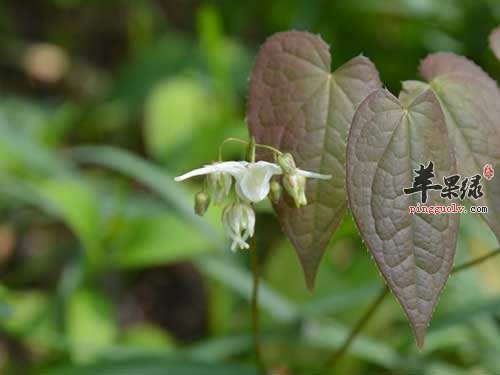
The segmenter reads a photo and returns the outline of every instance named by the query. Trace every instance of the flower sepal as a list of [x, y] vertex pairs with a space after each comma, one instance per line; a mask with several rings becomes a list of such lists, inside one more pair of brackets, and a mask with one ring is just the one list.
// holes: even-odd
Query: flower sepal
[[294, 201], [297, 208], [307, 205], [307, 200], [305, 192], [306, 186], [306, 177], [302, 175], [296, 174], [291, 174], [283, 176], [283, 185], [288, 194], [292, 197]]
[[282, 194], [283, 189], [281, 185], [277, 180], [273, 179], [270, 184], [270, 188], [269, 197], [272, 202], [276, 204], [280, 201]]

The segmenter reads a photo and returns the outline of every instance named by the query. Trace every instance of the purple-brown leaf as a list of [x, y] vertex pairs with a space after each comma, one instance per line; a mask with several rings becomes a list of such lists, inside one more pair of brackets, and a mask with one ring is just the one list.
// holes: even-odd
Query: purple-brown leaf
[[[283, 199], [274, 206], [283, 229], [295, 248], [304, 271], [308, 287], [312, 289], [319, 263], [331, 237], [346, 212], [345, 165], [345, 154], [347, 137], [354, 112], [359, 103], [369, 94], [381, 86], [377, 70], [370, 60], [362, 56], [355, 57], [331, 74], [331, 58], [328, 45], [319, 37], [305, 32], [283, 32], [271, 36], [260, 49], [251, 77], [247, 119], [250, 132], [256, 139], [258, 143], [270, 145], [293, 154], [299, 168], [332, 175], [332, 179], [328, 181], [309, 180], [307, 186], [308, 205], [299, 209], [288, 199]], [[258, 158], [271, 159], [271, 154], [260, 152]]]
[[[482, 175], [484, 165], [489, 164], [494, 167], [500, 165], [500, 92], [496, 82], [487, 75], [482, 69], [466, 58], [449, 53], [439, 53], [428, 56], [421, 64], [420, 72], [436, 95], [442, 107], [451, 143], [454, 147], [457, 160], [458, 172], [464, 179], [478, 174]], [[498, 169], [496, 174], [491, 180], [481, 179], [482, 191], [484, 195], [478, 199], [469, 199], [471, 205], [480, 205], [488, 207], [488, 212], [482, 216], [500, 241], [500, 208], [498, 202], [498, 187], [500, 183]]]
[[[420, 194], [405, 194], [404, 188], [412, 187], [414, 172], [423, 163], [426, 167], [431, 160], [434, 164], [434, 183], [442, 183], [443, 177], [455, 174], [456, 168], [452, 147], [448, 147], [448, 137], [443, 115], [438, 101], [431, 90], [420, 91], [418, 87], [414, 91], [406, 92], [400, 100], [384, 89], [372, 93], [359, 107], [353, 120], [347, 147], [347, 180], [349, 203], [356, 223], [366, 244], [389, 287], [400, 303], [409, 319], [419, 347], [423, 345], [426, 330], [440, 294], [452, 269], [459, 219], [458, 214], [409, 214], [409, 208], [420, 202]], [[429, 190], [427, 205], [448, 205], [438, 192]]]

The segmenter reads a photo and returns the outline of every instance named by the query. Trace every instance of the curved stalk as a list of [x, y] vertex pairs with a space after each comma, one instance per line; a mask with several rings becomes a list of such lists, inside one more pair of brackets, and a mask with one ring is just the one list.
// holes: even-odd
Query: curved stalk
[[[279, 150], [271, 146], [263, 144], [252, 143], [245, 140], [240, 139], [238, 138], [231, 137], [227, 138], [220, 144], [218, 152], [218, 160], [222, 162], [222, 153], [223, 147], [226, 143], [233, 142], [239, 143], [248, 146], [265, 149], [272, 151], [275, 155], [280, 155], [283, 153]], [[253, 162], [255, 161], [254, 159]]]

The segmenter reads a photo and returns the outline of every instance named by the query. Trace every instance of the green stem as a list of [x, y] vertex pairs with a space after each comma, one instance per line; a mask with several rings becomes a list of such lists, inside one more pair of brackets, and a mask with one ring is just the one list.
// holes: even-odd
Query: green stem
[[[222, 142], [219, 147], [218, 154], [218, 160], [222, 162], [222, 153], [223, 147], [226, 143], [233, 142], [243, 144], [247, 146], [250, 144], [248, 141], [237, 138], [231, 137], [229, 137]], [[281, 155], [282, 153], [281, 151], [271, 146], [262, 144], [254, 144], [255, 147], [260, 148], [266, 149], [271, 151], [278, 155]]]
[[465, 263], [461, 265], [457, 266], [453, 269], [452, 274], [457, 273], [472, 267], [485, 261], [492, 257], [493, 257], [500, 254], [500, 249], [497, 249], [493, 251], [482, 256]]
[[[339, 349], [332, 354], [327, 360], [324, 365], [324, 371], [321, 373], [326, 373], [329, 368], [330, 370], [348, 350], [354, 340], [374, 315], [389, 292], [389, 288], [385, 285], [371, 303], [368, 308], [351, 330], [350, 333]], [[466, 270], [479, 264], [491, 258], [500, 254], [500, 249], [493, 250], [494, 251], [453, 268], [452, 273], [453, 274]]]
[[259, 283], [260, 271], [259, 266], [258, 251], [255, 236], [251, 238], [250, 250], [251, 256], [251, 265], [253, 280], [251, 302], [252, 328], [254, 344], [254, 350], [255, 360], [259, 375], [260, 374], [265, 374], [265, 369], [261, 354], [260, 337], [260, 322], [258, 301]]
[[324, 367], [329, 368], [333, 367], [333, 365], [337, 363], [338, 359], [342, 357], [349, 348], [352, 343], [356, 337], [364, 327], [377, 310], [385, 298], [389, 291], [388, 287], [384, 286], [379, 292], [376, 297], [371, 303], [369, 307], [351, 330], [349, 335], [337, 351], [334, 352], [328, 359], [325, 363]]
[[[254, 345], [254, 351], [256, 366], [259, 374], [265, 374], [265, 367], [262, 359], [260, 341], [260, 323], [258, 299], [259, 289], [260, 272], [258, 250], [255, 234], [250, 240], [251, 265], [252, 273], [252, 287], [251, 304], [252, 326]], [[254, 136], [252, 137], [250, 142], [247, 142], [247, 160], [253, 164], [255, 161], [255, 151], [256, 145]]]

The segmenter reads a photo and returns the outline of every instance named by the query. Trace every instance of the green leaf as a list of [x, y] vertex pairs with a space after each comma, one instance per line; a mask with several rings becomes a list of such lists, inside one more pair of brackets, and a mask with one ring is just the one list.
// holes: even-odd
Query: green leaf
[[33, 140], [34, 136], [28, 136], [17, 129], [10, 123], [5, 115], [0, 112], [0, 170], [8, 171], [10, 173], [23, 174], [27, 174], [31, 175], [36, 174], [52, 176], [68, 175], [72, 173], [71, 167], [65, 160], [57, 158], [55, 154], [44, 147], [38, 142]]
[[68, 302], [66, 314], [66, 323], [68, 340], [73, 358], [76, 362], [88, 362], [94, 360], [106, 349], [112, 347], [118, 332], [117, 326], [111, 303], [105, 296], [100, 294], [97, 290], [88, 288], [84, 289], [82, 288], [74, 293], [71, 297]]
[[500, 59], [500, 27], [498, 27], [492, 31], [489, 37], [489, 44], [491, 49], [499, 61]]
[[[352, 355], [387, 368], [396, 368], [403, 363], [403, 359], [398, 354], [395, 350], [381, 341], [361, 335], [354, 341], [350, 350]], [[314, 322], [307, 325], [305, 332], [305, 339], [309, 346], [334, 350], [339, 349], [345, 341], [350, 333], [348, 328], [338, 323], [316, 323]]]
[[174, 341], [172, 337], [169, 336], [167, 332], [156, 326], [148, 324], [136, 324], [136, 325], [126, 328], [123, 333], [121, 340], [121, 343], [130, 348], [136, 348], [139, 350], [160, 351], [164, 352], [173, 349], [174, 345]]
[[[333, 180], [327, 181], [310, 180], [307, 186], [307, 198], [309, 203], [306, 207], [298, 208], [288, 199], [283, 199], [274, 207], [284, 231], [295, 247], [302, 265], [308, 287], [312, 289], [320, 261], [330, 239], [346, 212], [345, 155], [347, 136], [356, 107], [369, 93], [381, 87], [377, 70], [370, 60], [362, 56], [355, 57], [331, 73], [331, 58], [328, 45], [319, 37], [305, 32], [285, 32], [271, 36], [261, 48], [251, 76], [248, 109], [248, 123], [250, 131], [259, 143], [271, 145], [283, 151], [291, 152], [300, 168], [331, 175]], [[268, 153], [260, 153], [259, 158], [272, 158]]]
[[455, 325], [465, 323], [477, 318], [482, 315], [493, 315], [500, 312], [500, 298], [491, 298], [480, 301], [473, 300], [473, 304], [468, 304], [464, 307], [442, 316], [436, 318], [433, 326], [431, 332]]
[[208, 238], [212, 242], [218, 245], [222, 245], [222, 241], [220, 233], [205, 220], [196, 216], [193, 211], [192, 200], [180, 186], [174, 182], [173, 177], [166, 172], [138, 157], [124, 150], [112, 147], [104, 146], [80, 146], [70, 150], [71, 157], [78, 161], [100, 165], [123, 173], [137, 180], [157, 193], [167, 204], [170, 207], [184, 219]]
[[120, 231], [119, 238], [114, 238], [118, 243], [116, 255], [116, 264], [125, 267], [141, 267], [177, 261], [190, 259], [214, 250], [214, 245], [200, 233], [174, 215], [164, 214], [160, 216], [136, 219], [123, 222], [118, 231]]
[[[500, 117], [500, 92], [496, 83], [477, 65], [463, 57], [448, 53], [438, 53], [427, 56], [420, 65], [420, 73], [427, 81], [439, 100], [444, 114], [450, 140], [454, 147], [457, 160], [458, 173], [464, 178], [482, 174], [485, 165], [489, 164], [498, 170], [500, 166], [500, 129], [498, 121]], [[500, 224], [499, 179], [498, 174], [490, 180], [481, 179], [484, 196], [476, 200], [468, 198], [471, 205], [480, 205], [488, 207], [488, 213], [481, 215], [500, 241]]]
[[[202, 272], [219, 281], [248, 300], [249, 300], [252, 292], [252, 275], [246, 270], [236, 265], [234, 261], [225, 259], [224, 256], [214, 257], [216, 256], [206, 256], [199, 259], [195, 262]], [[282, 322], [290, 322], [297, 318], [299, 312], [297, 306], [267, 285], [268, 284], [261, 280], [259, 288], [259, 307], [268, 313], [276, 320]]]
[[[191, 201], [185, 190], [178, 184], [165, 172], [129, 152], [111, 147], [99, 146], [81, 146], [70, 150], [71, 156], [78, 161], [97, 164], [121, 172], [145, 185], [158, 195], [169, 207], [219, 249], [226, 251], [227, 247], [222, 239], [219, 231], [212, 225], [194, 214]], [[227, 253], [221, 254], [206, 254], [193, 260], [202, 272], [223, 284], [249, 301], [251, 295], [252, 277], [248, 271], [231, 260]], [[297, 315], [296, 306], [271, 288], [265, 282], [261, 282], [259, 294], [260, 305], [262, 309], [269, 313], [276, 319], [283, 321], [293, 320]]]
[[130, 116], [136, 116], [142, 108], [143, 102], [154, 85], [164, 79], [187, 69], [192, 69], [200, 60], [198, 51], [190, 40], [186, 39], [179, 33], [167, 33], [143, 50], [132, 60], [123, 65], [119, 70], [108, 99], [112, 102], [117, 101], [125, 103], [129, 112]]
[[[414, 331], [418, 346], [423, 345], [426, 330], [440, 294], [451, 271], [454, 257], [459, 218], [457, 214], [430, 215], [426, 214], [409, 214], [409, 206], [419, 203], [420, 194], [406, 195], [402, 189], [413, 186], [413, 170], [419, 169], [419, 165], [433, 161], [435, 177], [434, 183], [439, 183], [443, 177], [453, 175], [457, 169], [451, 146], [447, 148], [448, 140], [444, 117], [435, 95], [429, 90], [419, 94], [409, 93], [400, 101], [386, 90], [379, 90], [368, 97], [358, 109], [354, 118], [347, 147], [347, 182], [350, 207], [361, 234], [387, 283], [404, 309]], [[427, 205], [446, 205], [445, 199], [437, 192], [429, 191]]]
[[39, 371], [41, 375], [64, 375], [68, 374], [77, 375], [93, 375], [97, 374], [116, 375], [163, 375], [167, 374], [178, 375], [232, 375], [236, 374], [243, 375], [257, 375], [256, 371], [253, 366], [240, 364], [211, 364], [200, 362], [194, 362], [181, 358], [147, 357], [119, 360], [109, 360], [90, 365], [83, 365], [77, 366], [73, 365], [63, 366], [43, 371]]
[[[239, 355], [246, 353], [252, 350], [253, 340], [253, 335], [250, 333], [242, 333], [236, 335], [217, 337], [195, 343], [185, 350], [186, 355], [193, 359], [208, 362], [216, 362]], [[264, 338], [267, 338], [264, 333]]]
[[36, 207], [47, 214], [60, 219], [68, 226], [79, 240], [83, 247], [90, 265], [94, 267], [100, 266], [104, 262], [101, 244], [101, 220], [98, 197], [94, 190], [89, 186], [83, 178], [75, 177], [58, 177], [26, 181], [0, 174], [1, 179], [0, 186], [0, 192], [5, 195]]
[[32, 290], [28, 291], [10, 291], [2, 290], [1, 296], [9, 310], [8, 316], [2, 318], [1, 325], [2, 329], [12, 335], [21, 339], [30, 345], [39, 349], [54, 347], [53, 336], [57, 335], [57, 328], [51, 303], [49, 296], [39, 291]]
[[61, 217], [64, 221], [79, 238], [84, 246], [88, 259], [93, 266], [97, 266], [102, 261], [101, 256], [100, 241], [101, 237], [100, 216], [97, 194], [80, 178], [55, 178], [45, 180], [33, 185], [34, 189], [40, 194], [41, 198], [45, 200], [55, 209], [55, 213]]
[[213, 104], [210, 104], [210, 98], [198, 80], [191, 79], [187, 77], [177, 77], [162, 82], [152, 91], [147, 100], [146, 107], [145, 138], [146, 145], [150, 154], [159, 160], [166, 160], [177, 146], [181, 145], [195, 134], [201, 130], [202, 126], [207, 124], [213, 116]]

